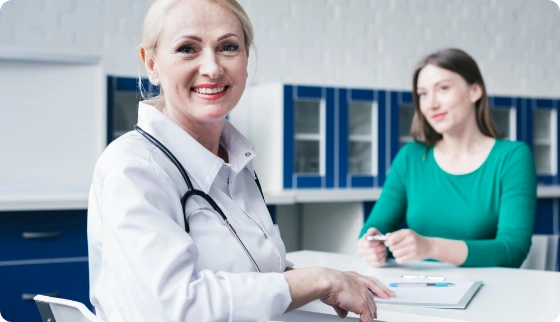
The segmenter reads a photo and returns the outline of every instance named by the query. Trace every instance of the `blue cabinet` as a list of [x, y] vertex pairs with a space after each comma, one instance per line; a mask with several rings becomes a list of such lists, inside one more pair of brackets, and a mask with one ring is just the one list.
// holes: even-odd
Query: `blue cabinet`
[[552, 184], [556, 185], [559, 183], [558, 172], [558, 151], [559, 133], [558, 131], [559, 117], [558, 109], [560, 104], [558, 100], [546, 99], [526, 99], [527, 113], [527, 123], [528, 127], [527, 136], [527, 142], [532, 148], [535, 158], [539, 184]]
[[490, 112], [494, 121], [494, 123], [501, 137], [505, 139], [514, 140], [524, 140], [526, 137], [526, 125], [523, 121], [523, 115], [524, 111], [523, 106], [523, 101], [514, 97], [494, 96], [489, 97]]
[[3, 246], [0, 251], [0, 285], [3, 289], [0, 293], [0, 312], [7, 321], [30, 322], [40, 321], [41, 319], [32, 297], [37, 294], [59, 296], [68, 299], [79, 301], [91, 307], [89, 303], [89, 284], [87, 254], [87, 216], [85, 210], [73, 210], [69, 211], [32, 211], [6, 212], [0, 213], [0, 241]]
[[286, 84], [265, 84], [251, 87], [249, 109], [251, 140], [255, 146], [257, 157], [254, 164], [264, 191], [277, 191], [309, 188], [326, 189], [335, 188], [335, 112], [336, 102], [335, 98], [337, 90], [333, 88], [310, 86], [297, 86]]
[[283, 85], [284, 99], [284, 128], [283, 133], [284, 141], [283, 154], [284, 166], [283, 185], [284, 189], [299, 188], [334, 188], [334, 157], [334, 128], [334, 88]]
[[386, 143], [384, 139], [386, 135], [386, 125], [384, 121], [386, 117], [386, 92], [363, 89], [338, 89], [338, 126], [337, 145], [338, 153], [335, 157], [335, 162], [338, 162], [338, 174], [335, 186], [342, 188], [369, 188], [382, 185], [385, 177], [386, 159], [381, 157], [386, 149]]

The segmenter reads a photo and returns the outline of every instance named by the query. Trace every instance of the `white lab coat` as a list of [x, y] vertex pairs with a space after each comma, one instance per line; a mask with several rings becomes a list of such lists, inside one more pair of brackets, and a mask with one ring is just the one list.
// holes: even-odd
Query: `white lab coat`
[[191, 233], [186, 234], [180, 199], [187, 190], [183, 177], [172, 162], [148, 140], [135, 131], [127, 133], [109, 145], [97, 163], [90, 192], [88, 215], [88, 235], [90, 282], [90, 297], [99, 317], [109, 322], [128, 321], [265, 321], [281, 315], [291, 302], [288, 284], [282, 273], [289, 264], [285, 258], [285, 248], [277, 228], [273, 223], [254, 179], [251, 159], [256, 156], [250, 143], [228, 122], [224, 125], [220, 141], [229, 154], [229, 165], [207, 150], [177, 125], [154, 107], [142, 101], [139, 106], [138, 125], [161, 142], [176, 156], [188, 173], [194, 186], [210, 195], [220, 207], [255, 260], [262, 273], [257, 273], [249, 258], [217, 213], [201, 197], [191, 197], [186, 208]]

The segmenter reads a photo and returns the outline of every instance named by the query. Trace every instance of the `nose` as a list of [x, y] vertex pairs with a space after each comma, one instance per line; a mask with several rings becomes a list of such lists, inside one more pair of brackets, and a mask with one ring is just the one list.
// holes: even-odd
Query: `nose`
[[216, 56], [214, 52], [210, 50], [205, 50], [201, 56], [201, 62], [199, 71], [201, 75], [206, 76], [211, 79], [217, 79], [223, 75], [223, 69], [220, 65], [220, 63]]
[[436, 109], [438, 106], [439, 108], [439, 102], [436, 94], [434, 93], [428, 93], [426, 96], [426, 101], [427, 107], [431, 108], [432, 109]]

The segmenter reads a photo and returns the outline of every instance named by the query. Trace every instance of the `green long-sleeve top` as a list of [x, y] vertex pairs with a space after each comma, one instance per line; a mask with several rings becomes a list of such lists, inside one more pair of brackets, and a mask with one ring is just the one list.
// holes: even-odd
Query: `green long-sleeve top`
[[435, 237], [465, 241], [468, 248], [468, 255], [462, 266], [469, 267], [486, 267], [491, 266], [520, 267], [529, 252], [533, 230], [536, 204], [536, 173], [534, 161], [529, 147], [525, 143], [496, 139], [495, 144], [484, 163], [476, 170], [468, 174], [458, 175], [449, 174], [440, 168], [434, 159], [433, 148], [416, 142], [406, 144], [399, 152], [392, 164], [381, 194], [360, 234], [361, 237], [370, 227], [376, 227], [382, 234], [397, 230], [405, 217], [409, 228], [422, 236]]

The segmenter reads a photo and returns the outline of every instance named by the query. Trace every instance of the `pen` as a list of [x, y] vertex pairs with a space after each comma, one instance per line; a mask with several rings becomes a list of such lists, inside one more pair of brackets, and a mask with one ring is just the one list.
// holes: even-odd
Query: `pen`
[[426, 279], [432, 281], [444, 281], [446, 277], [442, 276], [433, 276], [415, 275], [402, 275], [401, 277], [404, 279]]
[[389, 283], [389, 287], [446, 287], [451, 286], [454, 284], [452, 283], [442, 282], [439, 282], [435, 283]]
[[367, 236], [366, 239], [366, 240], [371, 241], [375, 240], [378, 241], [384, 241], [388, 238], [384, 235], [375, 235], [371, 236]]

